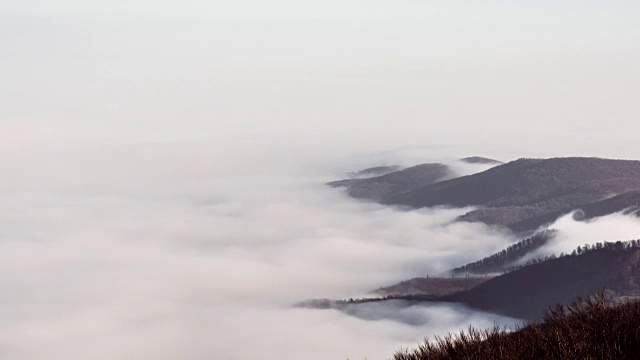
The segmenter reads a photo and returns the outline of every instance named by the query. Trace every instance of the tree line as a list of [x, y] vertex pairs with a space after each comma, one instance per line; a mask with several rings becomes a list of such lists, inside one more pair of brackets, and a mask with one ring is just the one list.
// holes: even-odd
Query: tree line
[[544, 246], [556, 234], [557, 230], [544, 230], [528, 238], [510, 246], [499, 252], [472, 263], [453, 269], [451, 274], [484, 274], [504, 272], [512, 264], [523, 258], [527, 255]]
[[542, 263], [553, 259], [571, 256], [579, 256], [593, 251], [606, 250], [617, 252], [629, 252], [634, 250], [640, 248], [640, 239], [633, 239], [635, 240], [608, 242], [608, 241], [591, 244], [587, 244], [579, 246], [570, 253], [566, 253], [562, 252], [557, 256], [554, 254], [547, 256], [530, 260], [521, 265], [508, 267], [504, 269], [503, 273], [514, 271], [530, 265]]

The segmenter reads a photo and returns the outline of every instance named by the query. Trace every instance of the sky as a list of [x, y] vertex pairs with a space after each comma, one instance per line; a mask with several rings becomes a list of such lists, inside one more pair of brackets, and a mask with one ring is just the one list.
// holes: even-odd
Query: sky
[[[316, 157], [327, 157], [327, 146], [339, 157], [384, 150], [457, 144], [459, 149], [495, 156], [507, 153], [513, 157], [583, 154], [617, 157], [633, 157], [634, 137], [628, 130], [637, 118], [639, 106], [634, 95], [639, 80], [639, 5], [632, 1], [541, 1], [517, 4], [506, 1], [363, 1], [215, 1], [7, 1], [0, 5], [0, 67], [4, 150], [19, 149], [110, 146], [144, 142], [216, 142], [222, 151], [241, 152], [254, 160], [267, 152], [285, 152], [291, 149]], [[604, 141], [617, 144], [614, 148], [598, 146]], [[535, 145], [543, 141], [547, 144], [542, 150]]]
[[[637, 159], [637, 89], [640, 79], [640, 4], [636, 1], [440, 1], [414, 0], [240, 1], [6, 0], [0, 4], [0, 165], [3, 169], [0, 192], [0, 358], [22, 359], [329, 359], [386, 359], [397, 349], [416, 345], [422, 338], [474, 325], [512, 324], [518, 321], [442, 304], [401, 309], [372, 307], [356, 317], [333, 311], [312, 311], [290, 307], [296, 302], [317, 297], [353, 297], [407, 278], [438, 273], [496, 251], [514, 240], [508, 233], [479, 224], [453, 223], [455, 218], [469, 209], [430, 209], [407, 212], [353, 200], [321, 184], [369, 166], [440, 161], [454, 165], [461, 175], [483, 170], [456, 163], [455, 159], [478, 154], [506, 161], [521, 157], [590, 156]], [[572, 248], [587, 235], [599, 242], [613, 224], [622, 238], [636, 233], [637, 222], [617, 214], [601, 222], [584, 224], [561, 218], [558, 249]]]

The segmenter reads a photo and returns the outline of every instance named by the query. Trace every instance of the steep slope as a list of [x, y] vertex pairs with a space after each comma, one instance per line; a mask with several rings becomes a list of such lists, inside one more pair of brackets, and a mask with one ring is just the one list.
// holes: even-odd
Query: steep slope
[[409, 191], [454, 176], [449, 167], [443, 164], [433, 163], [428, 163], [415, 166], [383, 175], [364, 179], [350, 179], [331, 182], [326, 185], [334, 187], [346, 187], [349, 195], [356, 198], [375, 200], [379, 200], [405, 191]]
[[[495, 167], [481, 173], [440, 182], [386, 197], [381, 201], [386, 204], [410, 206], [415, 208], [442, 205], [448, 205], [460, 207], [473, 205], [482, 207], [463, 216], [461, 220], [482, 222], [516, 227], [519, 230], [531, 230], [543, 220], [553, 219], [562, 214], [586, 204], [598, 202], [612, 195], [633, 191], [640, 191], [640, 161], [614, 160], [591, 158], [555, 158], [553, 159], [521, 159]], [[593, 206], [606, 210], [607, 206], [600, 204]], [[631, 196], [626, 201], [633, 202], [635, 197]], [[525, 221], [536, 218], [540, 219], [529, 223]]]
[[567, 304], [579, 297], [590, 296], [606, 288], [622, 295], [635, 295], [640, 293], [640, 249], [638, 241], [629, 242], [605, 243], [587, 251], [581, 251], [581, 255], [570, 255], [534, 264], [492, 279], [469, 290], [450, 296], [447, 300], [461, 302], [479, 309], [527, 319], [538, 319], [542, 314], [544, 309], [555, 304]]

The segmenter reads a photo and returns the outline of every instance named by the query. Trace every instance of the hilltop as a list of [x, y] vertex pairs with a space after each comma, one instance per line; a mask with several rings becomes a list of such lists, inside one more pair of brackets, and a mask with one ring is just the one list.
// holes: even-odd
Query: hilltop
[[495, 164], [493, 165], [503, 164], [503, 162], [496, 160], [484, 157], [476, 156], [470, 156], [472, 157], [468, 157], [460, 159], [460, 161], [473, 164]]
[[385, 175], [394, 172], [399, 171], [403, 169], [400, 165], [385, 165], [383, 166], [379, 166], [368, 168], [354, 172], [349, 173], [349, 178], [356, 178], [360, 179], [364, 178], [368, 178]]
[[415, 166], [378, 176], [361, 179], [349, 179], [331, 182], [326, 185], [334, 187], [345, 187], [350, 197], [380, 201], [385, 198], [404, 192], [416, 189], [426, 185], [431, 184], [444, 179], [453, 177], [454, 175], [450, 168], [444, 164], [434, 163], [428, 163]]
[[[346, 188], [348, 195], [355, 198], [371, 200], [380, 202], [389, 197], [405, 192], [417, 189], [430, 184], [457, 177], [455, 171], [448, 165], [440, 163], [424, 163], [406, 168], [399, 165], [386, 165], [373, 167], [349, 173], [350, 178], [327, 183], [330, 187]], [[473, 156], [457, 160], [462, 163], [485, 165], [498, 165], [503, 163], [493, 159], [477, 156]]]

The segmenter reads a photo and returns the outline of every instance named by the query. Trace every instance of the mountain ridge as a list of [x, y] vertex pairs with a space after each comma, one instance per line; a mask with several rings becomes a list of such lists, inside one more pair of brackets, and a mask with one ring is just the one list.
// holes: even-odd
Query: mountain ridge
[[[478, 221], [493, 225], [503, 225], [517, 231], [533, 230], [546, 222], [550, 222], [565, 214], [582, 206], [593, 203], [591, 212], [604, 215], [610, 212], [596, 210], [597, 205], [609, 205], [603, 200], [626, 193], [640, 191], [640, 161], [574, 157], [568, 158], [534, 159], [520, 159], [497, 166], [483, 172], [434, 183], [386, 197], [380, 201], [384, 204], [415, 208], [435, 206], [452, 206], [457, 207], [474, 206], [481, 207], [460, 217], [463, 221]], [[640, 196], [627, 198], [625, 204], [617, 205], [616, 210], [620, 211], [627, 207], [640, 205]]]

